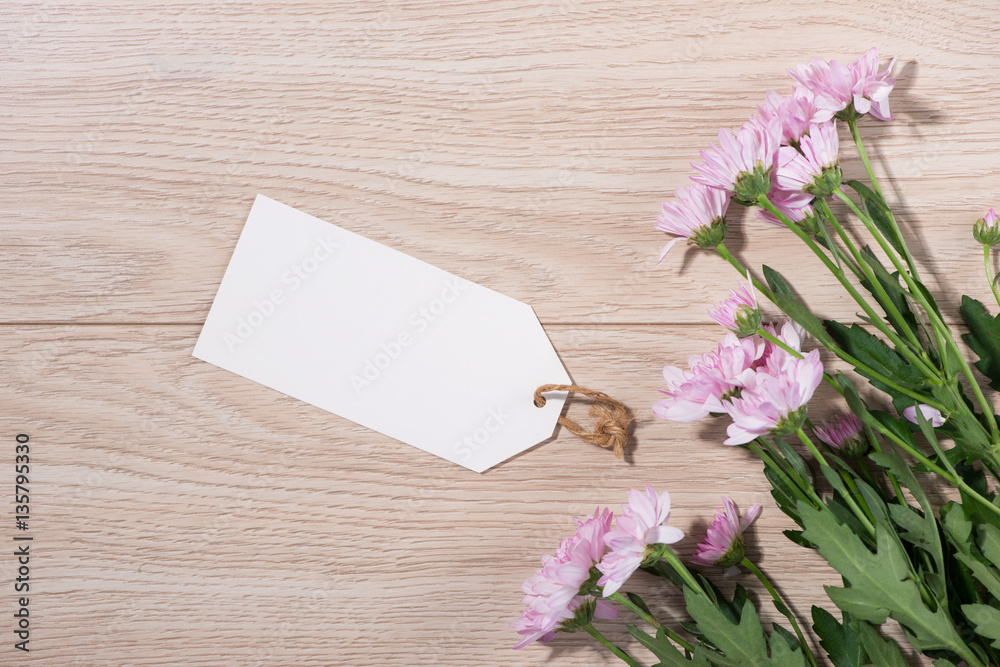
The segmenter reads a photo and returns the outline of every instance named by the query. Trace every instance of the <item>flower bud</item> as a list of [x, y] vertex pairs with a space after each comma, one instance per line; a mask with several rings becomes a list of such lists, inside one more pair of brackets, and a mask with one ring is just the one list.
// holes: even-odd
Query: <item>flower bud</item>
[[719, 324], [734, 332], [739, 338], [745, 338], [756, 333], [761, 325], [762, 315], [757, 302], [749, 270], [747, 275], [748, 281], [747, 285], [740, 284], [735, 288], [730, 290], [730, 296], [714, 308], [710, 308], [708, 313]]
[[815, 436], [845, 458], [860, 458], [868, 452], [870, 445], [864, 433], [863, 425], [859, 417], [853, 414], [844, 414], [834, 419], [815, 426], [813, 430]]
[[1000, 244], [1000, 219], [991, 207], [984, 218], [978, 219], [973, 226], [973, 237], [979, 243], [991, 247]]
[[696, 564], [718, 566], [725, 568], [733, 567], [743, 560], [745, 553], [744, 533], [759, 516], [761, 511], [761, 504], [753, 505], [741, 518], [733, 501], [727, 497], [723, 498], [724, 508], [717, 511], [714, 521], [707, 531], [705, 539], [698, 545], [696, 553], [692, 556], [691, 561]]

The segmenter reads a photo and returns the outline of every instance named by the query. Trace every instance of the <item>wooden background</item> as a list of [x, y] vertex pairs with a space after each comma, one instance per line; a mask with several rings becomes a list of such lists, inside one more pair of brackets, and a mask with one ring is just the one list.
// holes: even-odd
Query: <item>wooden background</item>
[[[773, 507], [758, 464], [741, 450], [722, 447], [723, 424], [668, 425], [651, 417], [663, 366], [709, 348], [721, 333], [705, 314], [737, 277], [723, 262], [691, 250], [654, 263], [666, 237], [653, 229], [653, 217], [720, 126], [737, 127], [769, 90], [790, 91], [785, 69], [815, 56], [850, 61], [875, 44], [886, 61], [896, 53], [895, 122], [861, 125], [925, 275], [953, 312], [958, 291], [990, 297], [969, 225], [1000, 199], [1000, 53], [992, 0], [779, 1], [671, 0], [402, 0], [390, 2], [7, 1], [3, 8], [0, 66], [0, 331], [3, 453], [11, 460], [15, 433], [30, 433], [32, 450], [31, 654], [13, 650], [13, 557], [0, 557], [0, 665], [611, 665], [618, 662], [581, 634], [514, 652], [510, 622], [522, 612], [520, 584], [573, 528], [572, 517], [624, 502], [628, 489], [650, 483], [673, 494], [673, 523], [691, 534], [679, 549], [689, 554], [723, 495], [766, 506], [752, 536], [752, 552], [803, 615], [838, 578], [819, 559], [782, 538], [790, 523]], [[190, 354], [256, 193], [260, 192], [533, 305], [575, 382], [619, 396], [641, 416], [627, 464], [564, 433], [480, 476], [192, 358]], [[750, 265], [770, 264], [785, 273], [819, 314], [852, 318], [853, 310], [789, 232], [736, 214], [732, 244]], [[643, 580], [637, 589], [661, 596], [657, 612], [674, 619], [680, 610], [669, 590]], [[12, 492], [4, 497], [2, 541], [14, 536]], [[609, 635], [648, 660], [616, 623], [603, 623]], [[860, 162], [845, 149], [845, 171], [860, 176]], [[13, 487], [13, 460], [0, 464]]]

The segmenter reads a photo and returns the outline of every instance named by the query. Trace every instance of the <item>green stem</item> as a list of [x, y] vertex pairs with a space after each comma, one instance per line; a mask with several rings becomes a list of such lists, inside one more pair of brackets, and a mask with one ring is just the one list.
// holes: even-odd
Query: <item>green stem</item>
[[[906, 504], [907, 501], [895, 476], [887, 470], [884, 470], [886, 476], [889, 480], [896, 496], [900, 504]], [[883, 451], [878, 439], [867, 424], [864, 425], [866, 438], [867, 438], [876, 452], [882, 453]], [[865, 465], [863, 460], [860, 465]]]
[[[918, 301], [927, 315], [932, 327], [940, 328], [943, 334], [943, 341], [954, 355], [982, 410], [989, 426], [991, 442], [995, 445], [1000, 444], [1000, 434], [991, 403], [986, 399], [972, 371], [955, 342], [954, 337], [937, 310], [927, 299], [914, 281], [914, 277], [908, 274], [875, 226], [872, 220], [858, 208], [856, 204], [841, 190], [837, 190], [834, 194], [845, 203], [866, 227], [882, 248], [906, 283], [912, 297]], [[942, 348], [942, 355], [948, 353]]]
[[[758, 328], [756, 334], [776, 345], [799, 360], [805, 357], [801, 352], [795, 350], [779, 339], [762, 328]], [[843, 396], [843, 390], [832, 376], [824, 371], [823, 378], [830, 386]]]
[[[855, 261], [836, 246], [825, 225], [823, 223], [822, 230], [824, 236], [832, 250], [835, 250], [835, 257], [839, 257], [859, 280], [863, 280], [867, 277]], [[821, 223], [824, 217], [828, 221], [836, 225], [837, 221], [828, 206], [824, 206], [818, 210], [823, 214], [823, 218], [819, 218]], [[817, 201], [825, 203], [824, 199], [818, 199]]]
[[642, 665], [633, 659], [624, 651], [612, 643], [599, 632], [592, 624], [587, 624], [583, 629], [611, 651], [613, 654], [632, 667], [642, 667]]
[[[889, 378], [883, 375], [838, 347], [827, 347], [838, 357], [866, 374], [870, 378], [883, 383], [919, 402], [935, 407], [940, 410], [946, 410], [944, 406], [927, 397], [899, 385]], [[732, 265], [742, 276], [746, 276], [747, 272], [745, 268], [728, 250], [724, 244], [719, 244], [717, 250], [722, 258]], [[762, 293], [774, 304], [778, 305], [773, 293], [765, 286], [761, 284], [754, 277], [752, 281], [756, 289]], [[838, 384], [836, 388], [839, 393], [843, 393]], [[775, 208], [776, 214], [781, 215]], [[793, 224], [789, 220], [788, 224]]]
[[942, 468], [933, 462], [917, 449], [876, 420], [872, 420], [872, 424], [880, 433], [894, 444], [902, 449], [933, 473], [943, 478], [956, 487], [966, 492], [969, 496], [1000, 517], [1000, 508], [981, 495], [974, 489], [968, 486], [957, 473]]
[[843, 271], [823, 252], [819, 248], [811, 238], [776, 208], [764, 194], [758, 200], [759, 204], [778, 218], [802, 240], [824, 264], [866, 314], [871, 323], [896, 346], [898, 351], [927, 377], [936, 378], [937, 373], [916, 356], [904, 342], [886, 325], [882, 319], [849, 281]]
[[[886, 200], [877, 180], [860, 136], [856, 119], [848, 120], [850, 132], [874, 190], [885, 203]], [[891, 210], [886, 206], [891, 227], [900, 246], [903, 250], [903, 256], [913, 277], [919, 280], [919, 276], [915, 264]]]
[[636, 605], [626, 596], [616, 591], [608, 598], [617, 602], [634, 613], [638, 617], [657, 630], [662, 629], [667, 636], [685, 650], [693, 653], [695, 650], [695, 646], [688, 642], [668, 628], [660, 623], [657, 619], [637, 605]]
[[[856, 500], [849, 495], [843, 497], [845, 502], [849, 505], [853, 512], [873, 538], [875, 535], [874, 520], [870, 510], [867, 505], [863, 508], [857, 504]], [[806, 446], [821, 465], [834, 469], [830, 466], [801, 426], [796, 428], [795, 433]], [[852, 495], [856, 495], [859, 499], [861, 498], [853, 479], [846, 475], [840, 475], [850, 489]], [[864, 504], [863, 498], [861, 501]]]
[[872, 288], [877, 294], [881, 300], [887, 313], [901, 333], [906, 336], [913, 347], [923, 351], [920, 342], [905, 321], [886, 291], [881, 282], [877, 279], [871, 266], [865, 261], [860, 252], [851, 240], [830, 209], [825, 199], [821, 198], [817, 200], [824, 214], [830, 221], [838, 235], [861, 269]]
[[[777, 462], [777, 458], [771, 452], [765, 452], [757, 442], [757, 440], [749, 443], [748, 448], [758, 456], [765, 465], [779, 475], [786, 484], [794, 490], [799, 499], [811, 504], [814, 508], [819, 509], [819, 505], [807, 494], [806, 489], [812, 490], [811, 486], [801, 479], [797, 482], [793, 480], [783, 466]], [[792, 473], [795, 474], [793, 469]]]
[[[724, 243], [721, 243], [716, 246], [716, 250], [723, 259], [724, 259], [740, 273], [745, 278], [748, 273], [747, 269], [730, 253]], [[766, 297], [766, 298], [775, 304], [775, 298], [773, 293], [770, 289], [755, 278], [751, 276], [751, 281], [755, 289]]]
[[984, 264], [987, 278], [990, 282], [990, 286], [994, 296], [999, 306], [1000, 306], [1000, 291], [998, 293], [997, 282], [994, 278], [991, 265], [990, 264], [990, 252], [991, 248], [989, 245], [983, 244], [984, 256]]
[[704, 594], [704, 590], [698, 581], [694, 577], [689, 569], [685, 566], [671, 549], [667, 548], [664, 554], [664, 558], [680, 575], [685, 582], [695, 593]]
[[882, 490], [868, 468], [863, 458], [857, 460], [857, 467], [861, 475], [870, 486], [874, 489]]
[[809, 437], [804, 431], [802, 427], [798, 426], [795, 432], [801, 441], [809, 450], [821, 465], [829, 467], [829, 465], [818, 449]]
[[744, 557], [740, 564], [756, 576], [774, 600], [779, 611], [784, 610], [783, 614], [788, 619], [794, 630], [804, 655], [810, 664], [816, 667], [817, 663], [790, 608], [784, 603], [778, 593], [760, 569], [755, 566], [751, 561]]
[[758, 328], [756, 333], [779, 347], [796, 358], [801, 359], [805, 357], [801, 353], [788, 345], [762, 328]]

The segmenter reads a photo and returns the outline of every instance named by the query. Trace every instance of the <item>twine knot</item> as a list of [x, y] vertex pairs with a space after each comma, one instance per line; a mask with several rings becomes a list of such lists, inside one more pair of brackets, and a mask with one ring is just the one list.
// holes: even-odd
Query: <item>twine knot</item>
[[624, 450], [630, 437], [629, 428], [634, 419], [634, 415], [626, 406], [602, 392], [591, 390], [575, 385], [562, 385], [551, 384], [538, 387], [534, 394], [534, 404], [540, 408], [547, 402], [542, 393], [557, 391], [580, 393], [593, 400], [588, 414], [595, 420], [593, 431], [589, 431], [574, 421], [564, 416], [559, 416], [558, 423], [585, 442], [612, 450], [617, 459], [624, 459]]

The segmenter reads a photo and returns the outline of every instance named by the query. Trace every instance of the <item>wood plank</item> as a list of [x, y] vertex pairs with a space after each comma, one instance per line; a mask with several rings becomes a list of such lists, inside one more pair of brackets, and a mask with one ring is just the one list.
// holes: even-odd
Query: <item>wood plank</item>
[[[573, 527], [571, 518], [624, 502], [628, 489], [649, 483], [672, 492], [673, 523], [690, 534], [678, 551], [689, 555], [724, 494], [743, 507], [762, 502], [765, 511], [752, 533], [750, 552], [776, 580], [801, 614], [824, 599], [821, 586], [839, 581], [821, 559], [787, 541], [780, 533], [793, 525], [773, 505], [759, 465], [742, 449], [720, 446], [721, 423], [671, 424], [654, 419], [649, 409], [660, 384], [659, 365], [704, 348], [717, 332], [689, 327], [548, 327], [549, 333], [578, 383], [606, 390], [637, 410], [636, 444], [627, 464], [561, 430], [553, 439], [480, 476], [190, 357], [199, 328], [102, 326], [56, 327], [0, 326], [0, 347], [21, 349], [0, 385], [8, 441], [19, 431], [32, 435], [33, 618], [38, 624], [31, 656], [45, 664], [73, 664], [79, 656], [113, 656], [117, 664], [372, 664], [396, 665], [543, 664], [578, 665], [615, 664], [584, 637], [559, 636], [549, 648], [535, 646], [513, 655], [509, 649], [516, 637], [507, 624], [521, 612], [520, 583]], [[640, 576], [637, 589], [668, 619], [683, 613], [670, 590]], [[635, 650], [618, 624], [608, 622], [610, 636]], [[0, 559], [0, 579], [13, 579], [11, 558]], [[737, 579], [760, 597], [764, 592], [744, 574]], [[575, 401], [569, 415], [585, 421], [583, 403]], [[761, 604], [765, 619], [776, 618], [769, 604]]]
[[[1000, 95], [996, 77], [1000, 46], [966, 26], [987, 25], [993, 11], [983, 3], [930, 2], [917, 7], [819, 5], [776, 40], [771, 27], [790, 12], [786, 2], [734, 7], [727, 3], [591, 2], [560, 0], [529, 7], [511, 2], [475, 3], [461, 0], [447, 3], [326, 3], [300, 10], [265, 2], [248, 15], [193, 3], [150, 4], [139, 13], [128, 3], [11, 3], [0, 137], [4, 181], [0, 310], [3, 322], [202, 322], [256, 192], [261, 192], [532, 304], [545, 322], [702, 323], [705, 305], [724, 296], [735, 275], [715, 259], [695, 254], [654, 265], [666, 237], [652, 229], [653, 217], [719, 127], [739, 125], [768, 88], [789, 89], [784, 70], [812, 55], [853, 59], [872, 43], [901, 56], [892, 101], [899, 120], [888, 124], [866, 121], [864, 131], [885, 161], [876, 161], [931, 286], [949, 297], [963, 290], [984, 299], [990, 295], [968, 228], [1000, 195], [995, 156], [1000, 149], [1000, 120], [991, 111]], [[734, 221], [733, 244], [751, 265], [772, 264], [792, 277], [823, 316], [850, 316], [854, 311], [784, 229]], [[845, 170], [857, 177], [861, 164], [845, 150]]]

